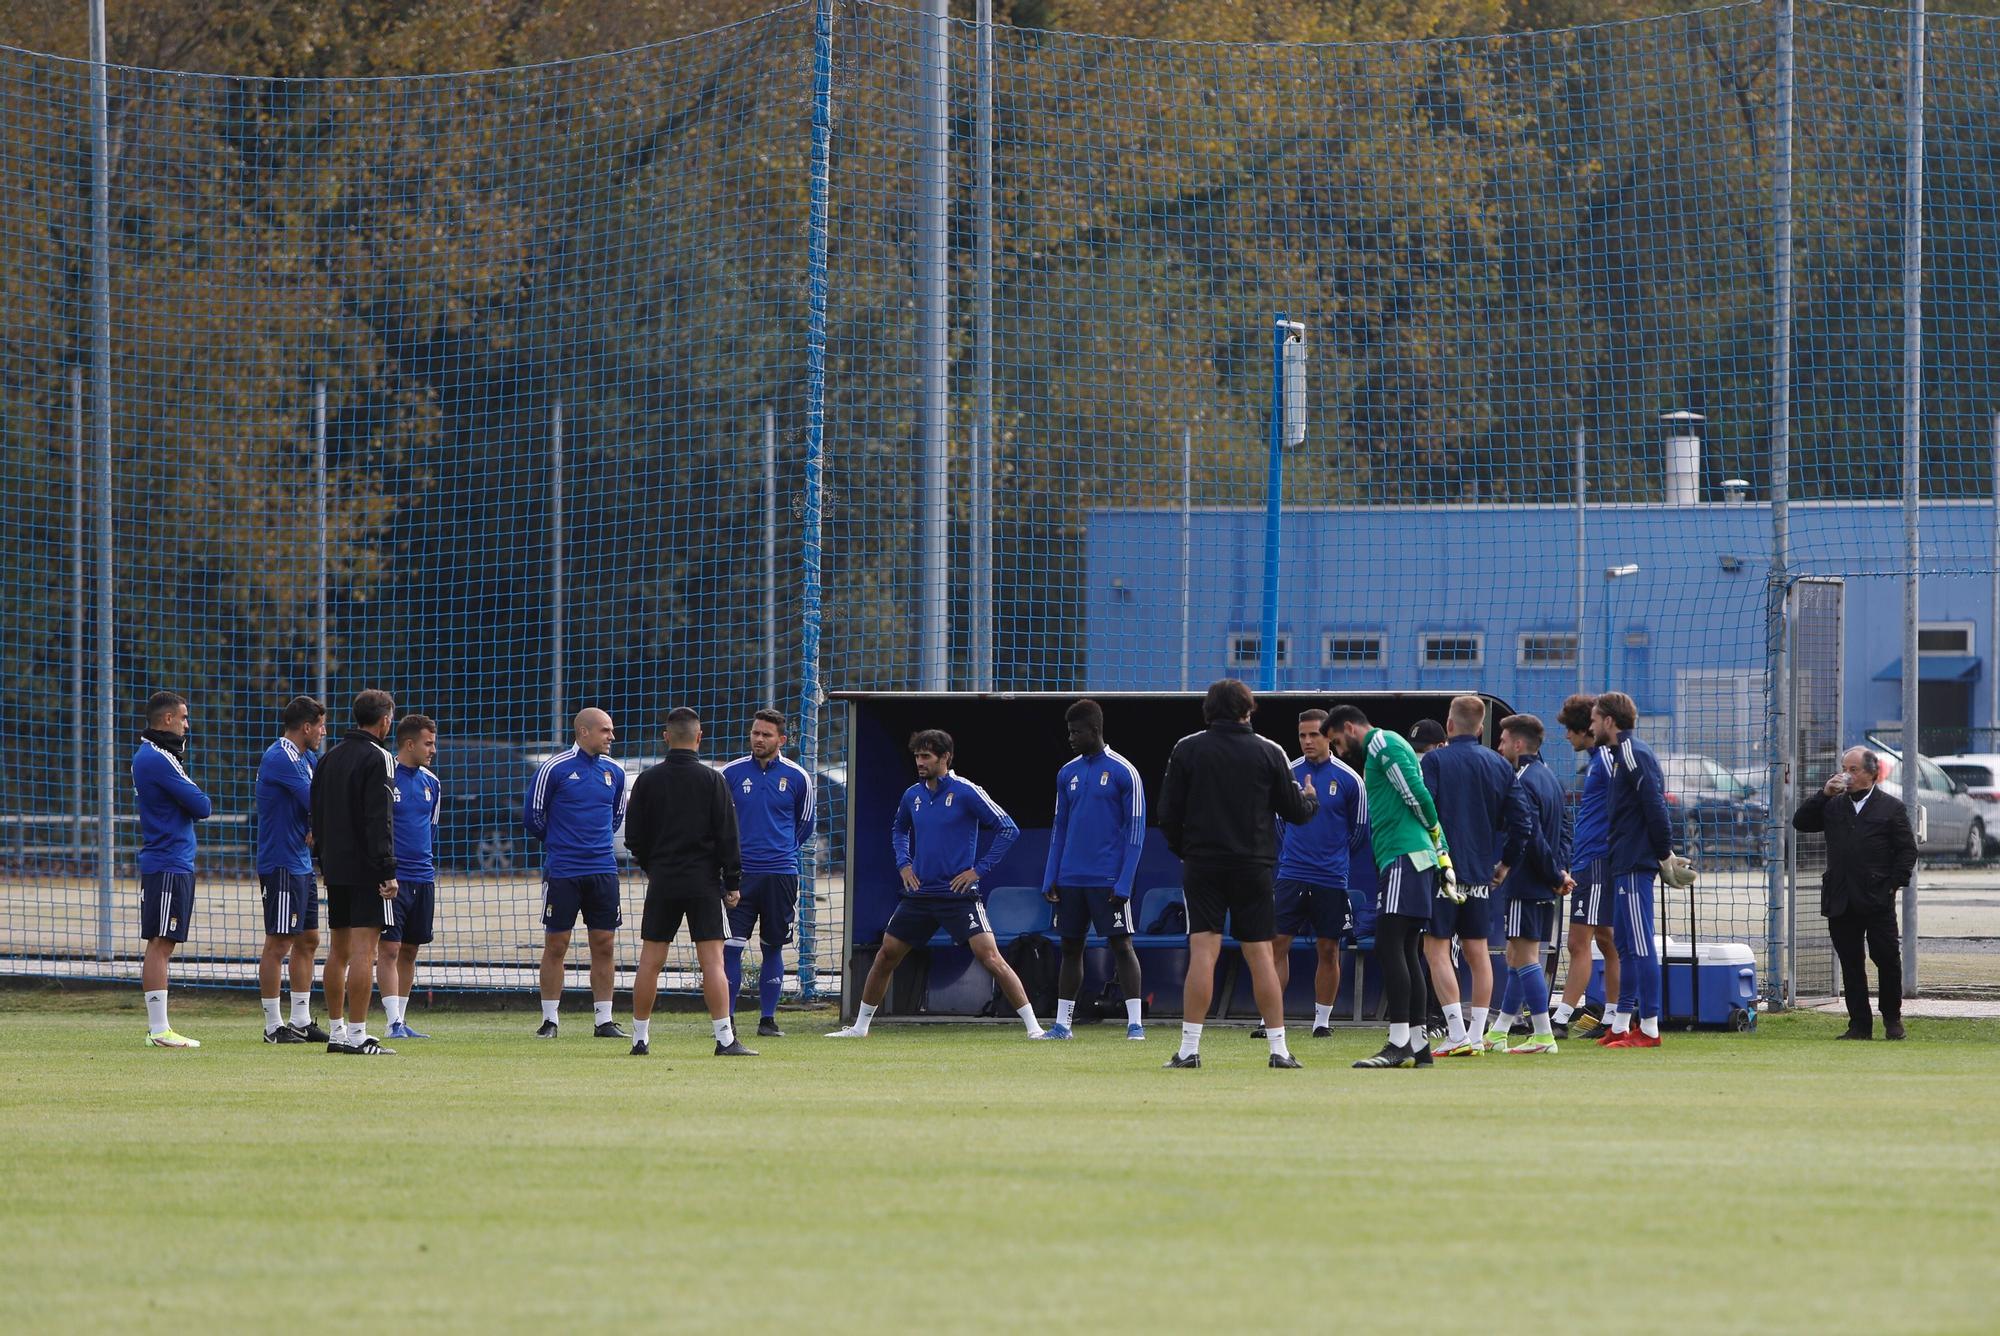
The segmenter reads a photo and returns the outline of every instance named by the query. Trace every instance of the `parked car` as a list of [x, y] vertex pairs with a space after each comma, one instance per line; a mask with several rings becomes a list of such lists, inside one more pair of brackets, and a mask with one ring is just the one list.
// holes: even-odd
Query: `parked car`
[[1766, 802], [1753, 796], [1754, 788], [1708, 755], [1696, 753], [1658, 753], [1666, 788], [1665, 797], [1674, 827], [1675, 849], [1698, 864], [1724, 859], [1754, 860], [1763, 856], [1770, 812]]
[[[1918, 849], [1926, 857], [1960, 857], [1971, 860], [1985, 857], [1988, 825], [1993, 819], [1978, 800], [1930, 758], [1919, 756], [1915, 806], [1920, 809]], [[1898, 755], [1877, 745], [1885, 770], [1877, 779], [1884, 789], [1909, 804], [1912, 798], [1905, 792], [1903, 761]]]
[[1966, 794], [1980, 807], [1985, 839], [1985, 852], [1991, 854], [2000, 850], [2000, 754], [1959, 754], [1933, 758], [1940, 769], [1965, 789]]
[[536, 768], [521, 745], [501, 739], [466, 738], [448, 735], [440, 739], [433, 767], [440, 777], [444, 802], [438, 833], [438, 857], [445, 865], [488, 873], [509, 873], [533, 866], [538, 855], [521, 824], [522, 804]]

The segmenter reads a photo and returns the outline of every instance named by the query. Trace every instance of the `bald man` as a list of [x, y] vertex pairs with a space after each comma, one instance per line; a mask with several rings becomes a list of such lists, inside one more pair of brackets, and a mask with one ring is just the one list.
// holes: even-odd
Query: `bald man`
[[545, 936], [540, 972], [541, 1023], [536, 1037], [554, 1040], [558, 1035], [566, 956], [579, 912], [587, 928], [596, 1038], [628, 1039], [629, 1035], [612, 1018], [615, 931], [621, 924], [620, 885], [613, 837], [624, 817], [628, 793], [627, 773], [609, 754], [616, 736], [613, 721], [605, 711], [588, 707], [574, 717], [575, 744], [539, 766], [526, 796], [523, 819], [524, 828], [543, 843], [545, 891], [542, 918]]

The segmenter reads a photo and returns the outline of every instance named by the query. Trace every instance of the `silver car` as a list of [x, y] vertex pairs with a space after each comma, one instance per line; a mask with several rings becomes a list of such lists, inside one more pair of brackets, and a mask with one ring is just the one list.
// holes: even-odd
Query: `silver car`
[[[1976, 860], [1985, 856], [1987, 815], [1961, 785], [1929, 758], [1919, 756], [1916, 800], [1919, 853], [1929, 858], [1948, 857]], [[1880, 752], [1884, 770], [1878, 781], [1886, 791], [1912, 805], [1905, 791], [1902, 760], [1891, 753]]]

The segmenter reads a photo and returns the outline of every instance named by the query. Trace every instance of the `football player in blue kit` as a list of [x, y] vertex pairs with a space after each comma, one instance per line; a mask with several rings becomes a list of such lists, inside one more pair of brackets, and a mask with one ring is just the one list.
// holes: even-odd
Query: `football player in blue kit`
[[727, 909], [728, 933], [724, 948], [724, 966], [732, 1008], [742, 985], [742, 960], [753, 928], [759, 930], [763, 962], [759, 973], [760, 1037], [784, 1037], [775, 1019], [784, 976], [784, 949], [792, 940], [800, 888], [800, 855], [815, 829], [815, 793], [811, 774], [782, 753], [788, 735], [785, 716], [774, 709], [759, 709], [753, 717], [749, 753], [722, 768], [737, 813], [743, 866], [740, 899]]
[[1367, 833], [1367, 807], [1361, 776], [1332, 752], [1332, 742], [1325, 730], [1327, 710], [1310, 709], [1300, 714], [1297, 727], [1302, 756], [1290, 765], [1294, 782], [1315, 792], [1319, 803], [1316, 814], [1301, 826], [1277, 821], [1280, 849], [1275, 882], [1276, 927], [1272, 944], [1281, 997], [1290, 977], [1290, 950], [1294, 937], [1309, 926], [1313, 930], [1316, 952], [1314, 1038], [1331, 1037], [1331, 1016], [1341, 981], [1340, 947], [1354, 928], [1348, 883], [1356, 852], [1363, 863], [1372, 860]]
[[1086, 941], [1093, 926], [1107, 941], [1127, 1010], [1127, 1039], [1144, 1040], [1140, 964], [1132, 944], [1131, 895], [1146, 832], [1145, 786], [1133, 764], [1105, 744], [1103, 708], [1088, 698], [1073, 703], [1066, 712], [1068, 741], [1078, 754], [1059, 770], [1049, 853], [1042, 885], [1043, 895], [1057, 906], [1056, 924], [1062, 945], [1056, 1018], [1047, 1031], [1051, 1039], [1071, 1039], [1075, 1003], [1083, 983]]
[[424, 1039], [430, 1036], [411, 1029], [407, 1013], [418, 950], [433, 941], [435, 912], [434, 840], [443, 797], [439, 777], [428, 768], [436, 753], [436, 722], [423, 714], [408, 714], [398, 722], [392, 813], [397, 866], [398, 891], [392, 905], [393, 921], [384, 927], [379, 940], [378, 985], [388, 1022], [388, 1037], [395, 1039]]

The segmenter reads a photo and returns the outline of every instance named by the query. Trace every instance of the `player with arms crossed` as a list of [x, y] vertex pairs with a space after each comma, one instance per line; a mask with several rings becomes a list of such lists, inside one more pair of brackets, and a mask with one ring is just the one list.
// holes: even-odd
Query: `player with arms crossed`
[[[313, 865], [310, 830], [311, 780], [325, 729], [325, 706], [310, 697], [298, 696], [287, 703], [281, 715], [282, 734], [262, 755], [256, 777], [257, 863], [266, 933], [259, 965], [260, 998], [264, 1015], [263, 1041], [272, 1044], [326, 1043], [331, 1036], [311, 1020], [310, 999], [314, 962], [319, 940], [318, 888]], [[279, 992], [288, 956], [292, 1011], [289, 1024], [282, 1019]]]
[[811, 774], [783, 754], [787, 733], [785, 716], [772, 708], [755, 712], [749, 738], [750, 753], [722, 768], [736, 812], [741, 845], [742, 879], [740, 898], [727, 911], [729, 934], [722, 952], [732, 1010], [742, 984], [742, 961], [752, 928], [761, 928], [762, 963], [759, 976], [759, 1037], [784, 1037], [775, 1017], [784, 978], [784, 947], [791, 942], [800, 889], [800, 856], [815, 828], [815, 793]]
[[[1473, 1056], [1490, 1047], [1481, 1038], [1492, 996], [1492, 967], [1488, 944], [1491, 926], [1490, 883], [1499, 858], [1499, 838], [1514, 777], [1512, 767], [1479, 739], [1487, 713], [1483, 699], [1468, 694], [1452, 698], [1446, 719], [1447, 743], [1424, 754], [1419, 765], [1461, 877], [1455, 894], [1437, 890], [1423, 944], [1431, 980], [1447, 1024], [1447, 1035], [1440, 1056]], [[1465, 1014], [1453, 959], [1453, 937], [1464, 953], [1471, 984], [1470, 1015]]]
[[1302, 756], [1290, 765], [1293, 781], [1318, 796], [1318, 812], [1303, 825], [1276, 822], [1280, 849], [1275, 883], [1276, 929], [1272, 947], [1281, 1000], [1290, 977], [1290, 947], [1296, 934], [1309, 924], [1314, 932], [1316, 952], [1314, 1038], [1330, 1038], [1332, 1010], [1341, 984], [1340, 947], [1354, 925], [1348, 892], [1352, 857], [1367, 858], [1367, 806], [1361, 776], [1335, 754], [1325, 727], [1328, 711], [1311, 708], [1301, 713], [1297, 727]]
[[146, 712], [147, 724], [132, 763], [142, 844], [138, 859], [142, 900], [139, 931], [146, 944], [142, 966], [142, 986], [148, 1021], [147, 1046], [172, 1049], [198, 1049], [200, 1042], [173, 1032], [168, 1019], [168, 966], [176, 946], [187, 941], [194, 906], [196, 838], [195, 823], [212, 815], [212, 802], [188, 776], [182, 764], [189, 731], [189, 711], [185, 699], [164, 690], [149, 697]]
[[629, 787], [625, 769], [608, 756], [616, 737], [612, 718], [601, 709], [585, 708], [574, 717], [575, 743], [539, 766], [526, 795], [522, 825], [544, 845], [544, 944], [540, 968], [541, 1023], [535, 1037], [557, 1039], [567, 951], [579, 912], [587, 929], [595, 1037], [621, 1039], [629, 1037], [612, 1017], [615, 980], [615, 932], [622, 922], [619, 873], [613, 838], [624, 817]]
[[1056, 1019], [1047, 1032], [1050, 1039], [1071, 1039], [1075, 1002], [1083, 984], [1085, 943], [1093, 925], [1107, 939], [1125, 1001], [1128, 1039], [1144, 1040], [1140, 965], [1133, 946], [1130, 899], [1146, 833], [1145, 787], [1133, 765], [1105, 744], [1103, 710], [1096, 701], [1085, 699], [1072, 703], [1065, 715], [1069, 745], [1079, 754], [1059, 770], [1050, 847], [1042, 887], [1045, 898], [1057, 905], [1056, 924], [1062, 944]]
[[428, 767], [436, 754], [436, 724], [422, 713], [403, 716], [396, 729], [397, 748], [394, 778], [393, 814], [398, 890], [392, 907], [393, 921], [384, 927], [379, 944], [378, 979], [391, 1039], [428, 1039], [408, 1025], [407, 1014], [418, 950], [433, 941], [435, 910], [434, 838], [442, 803], [441, 781]]
[[[1592, 731], [1599, 743], [1608, 749], [1612, 767], [1609, 803], [1609, 864], [1616, 892], [1615, 939], [1622, 970], [1619, 1009], [1609, 1034], [1598, 1041], [1603, 1047], [1659, 1048], [1662, 976], [1654, 938], [1654, 894], [1661, 863], [1671, 856], [1671, 824], [1664, 800], [1664, 778], [1652, 750], [1634, 735], [1638, 712], [1630, 695], [1610, 691], [1598, 697], [1592, 712]], [[1636, 1030], [1630, 1024], [1635, 1007], [1640, 1021]]]
[[[933, 729], [916, 732], [908, 742], [919, 779], [903, 795], [893, 822], [892, 841], [901, 883], [899, 900], [863, 986], [855, 1023], [829, 1033], [832, 1038], [864, 1038], [900, 960], [942, 927], [958, 945], [968, 946], [1020, 1017], [1031, 1039], [1046, 1038], [1018, 976], [1001, 956], [977, 892], [979, 880], [997, 866], [1020, 832], [1014, 821], [980, 787], [951, 771], [955, 743], [947, 732]], [[983, 857], [977, 850], [982, 831], [992, 840]]]
[[[1578, 694], [1566, 699], [1557, 718], [1573, 750], [1585, 757], [1584, 779], [1574, 815], [1565, 888], [1572, 898], [1567, 944], [1569, 963], [1562, 998], [1553, 1011], [1553, 1027], [1556, 1038], [1594, 1038], [1606, 1032], [1616, 1013], [1622, 980], [1614, 933], [1614, 894], [1608, 869], [1610, 756], [1593, 735], [1591, 717], [1596, 697]], [[1579, 1014], [1593, 970], [1592, 943], [1603, 960], [1606, 1005], [1602, 1019]]]
[[1447, 897], [1457, 894], [1449, 852], [1431, 795], [1425, 786], [1417, 756], [1407, 741], [1390, 730], [1373, 727], [1358, 706], [1341, 705], [1330, 711], [1326, 723], [1336, 741], [1364, 758], [1363, 777], [1374, 859], [1378, 870], [1380, 908], [1376, 924], [1377, 960], [1382, 970], [1389, 1021], [1388, 1043], [1375, 1055], [1352, 1064], [1359, 1069], [1433, 1066], [1429, 1043], [1424, 1034], [1421, 938], [1432, 914], [1434, 881]]
[[1493, 885], [1504, 897], [1503, 917], [1509, 978], [1500, 1011], [1485, 1038], [1489, 1049], [1506, 1048], [1516, 1006], [1528, 1011], [1533, 1029], [1530, 1041], [1506, 1051], [1521, 1054], [1553, 1054], [1558, 1050], [1549, 1015], [1549, 987], [1541, 959], [1544, 949], [1552, 946], [1568, 852], [1564, 821], [1565, 799], [1561, 785], [1539, 754], [1546, 730], [1537, 716], [1518, 714], [1502, 720], [1499, 753], [1516, 771], [1509, 793], [1504, 843]]

